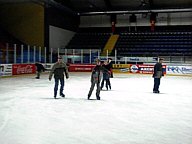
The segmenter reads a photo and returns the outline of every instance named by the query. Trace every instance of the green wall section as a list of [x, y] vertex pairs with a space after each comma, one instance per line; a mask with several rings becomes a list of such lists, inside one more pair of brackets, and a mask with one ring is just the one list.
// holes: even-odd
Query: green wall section
[[23, 3], [21, 4], [14, 4], [0, 5], [0, 25], [7, 31], [16, 38], [24, 43], [32, 46], [34, 45], [44, 47], [44, 7], [40, 5], [32, 3]]

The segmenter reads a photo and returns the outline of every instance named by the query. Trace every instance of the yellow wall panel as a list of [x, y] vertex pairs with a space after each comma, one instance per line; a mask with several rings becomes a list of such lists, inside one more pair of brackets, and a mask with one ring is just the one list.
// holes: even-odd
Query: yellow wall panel
[[113, 68], [118, 68], [116, 69], [121, 68], [130, 68], [130, 64], [113, 64]]
[[1, 5], [0, 8], [0, 23], [2, 27], [6, 30], [12, 35], [21, 41], [32, 46], [33, 45], [42, 46], [43, 48], [44, 44], [44, 7], [40, 5], [32, 3], [24, 3], [22, 4], [13, 4]]

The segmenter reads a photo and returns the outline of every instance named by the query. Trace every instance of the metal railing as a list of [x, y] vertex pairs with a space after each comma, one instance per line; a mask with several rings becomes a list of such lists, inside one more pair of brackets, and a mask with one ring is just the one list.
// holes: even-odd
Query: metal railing
[[[121, 63], [126, 64], [132, 62], [137, 63], [141, 62], [146, 63], [151, 63], [156, 62], [157, 58], [158, 57], [139, 57], [135, 56], [127, 57], [123, 56], [123, 57], [118, 55], [118, 51], [116, 49], [113, 56], [109, 55], [108, 51], [105, 56], [101, 56], [101, 50], [99, 49], [67, 49], [61, 48], [55, 49], [51, 48], [49, 53], [47, 53], [47, 48], [45, 47], [22, 45], [13, 44], [13, 45], [7, 43], [5, 48], [0, 50], [0, 64], [13, 64], [20, 63], [18, 64], [27, 63], [34, 63], [38, 61], [38, 62], [47, 63], [53, 63], [57, 61], [58, 54], [62, 56], [64, 61], [68, 63], [82, 63], [80, 64], [87, 63], [94, 63], [96, 58], [98, 58], [102, 60], [105, 60], [109, 58], [109, 57], [113, 59], [113, 63], [117, 64]], [[165, 62], [167, 63], [192, 64], [192, 57], [188, 56], [160, 56], [163, 57]]]

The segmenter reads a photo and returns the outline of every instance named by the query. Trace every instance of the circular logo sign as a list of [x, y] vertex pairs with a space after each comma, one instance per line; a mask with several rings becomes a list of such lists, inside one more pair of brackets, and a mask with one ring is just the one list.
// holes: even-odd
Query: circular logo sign
[[132, 65], [131, 68], [131, 72], [135, 73], [139, 70], [138, 69], [137, 65]]

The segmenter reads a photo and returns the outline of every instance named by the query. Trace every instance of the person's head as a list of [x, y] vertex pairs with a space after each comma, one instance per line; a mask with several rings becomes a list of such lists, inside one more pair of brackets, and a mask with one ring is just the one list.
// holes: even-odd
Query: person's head
[[36, 65], [41, 63], [38, 61], [35, 62]]
[[103, 65], [104, 65], [104, 61], [100, 61], [100, 64]]
[[58, 61], [59, 63], [62, 62], [62, 57], [60, 56], [58, 56]]
[[106, 59], [104, 62], [104, 65], [107, 65], [108, 63], [108, 61]]
[[163, 60], [163, 58], [159, 58], [159, 63], [163, 63], [164, 58]]
[[98, 65], [102, 64], [101, 63], [100, 59], [96, 59], [96, 64]]
[[108, 59], [109, 64], [112, 60], [111, 58], [108, 58]]

